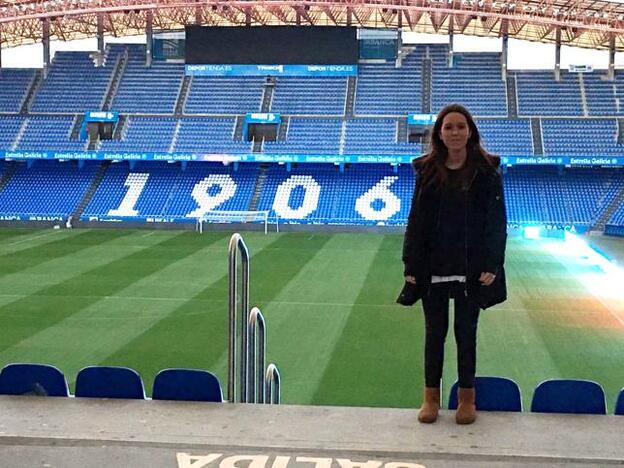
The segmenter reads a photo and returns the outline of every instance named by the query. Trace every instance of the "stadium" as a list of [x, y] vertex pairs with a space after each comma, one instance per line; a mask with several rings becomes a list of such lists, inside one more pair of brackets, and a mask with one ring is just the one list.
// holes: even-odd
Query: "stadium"
[[[624, 429], [624, 293], [624, 81], [614, 59], [624, 48], [624, 4], [608, 1], [342, 0], [270, 1], [0, 0], [0, 345], [3, 466], [144, 466], [285, 468], [305, 465], [379, 467], [620, 465], [624, 460], [620, 435]], [[500, 157], [507, 215], [507, 302], [482, 313], [478, 333], [478, 370], [485, 396], [489, 376], [511, 382], [515, 407], [502, 409], [503, 389], [493, 390], [494, 410], [478, 399], [479, 419], [468, 431], [449, 423], [457, 368], [454, 339], [447, 337], [441, 421], [429, 428], [418, 424], [415, 413], [421, 402], [424, 321], [421, 304], [408, 310], [394, 302], [403, 284], [401, 248], [416, 179], [411, 161], [425, 153], [436, 114], [450, 102], [464, 104], [474, 116], [486, 150]], [[554, 69], [510, 69], [509, 39], [554, 44]], [[43, 68], [2, 67], [2, 53], [31, 42], [43, 44]], [[561, 46], [609, 51], [604, 70], [583, 64], [561, 67]], [[498, 38], [501, 52], [458, 52], [453, 48], [458, 36]], [[97, 50], [51, 52], [51, 43], [96, 37]], [[538, 386], [565, 384], [538, 410]], [[194, 370], [191, 396], [176, 397], [185, 370]], [[408, 41], [409, 32], [448, 36], [448, 41]], [[108, 40], [145, 34], [141, 43]]]

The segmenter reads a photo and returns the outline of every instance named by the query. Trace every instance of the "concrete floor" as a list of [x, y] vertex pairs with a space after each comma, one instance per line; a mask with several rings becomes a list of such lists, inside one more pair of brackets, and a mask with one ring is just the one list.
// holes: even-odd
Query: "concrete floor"
[[336, 407], [283, 406], [62, 398], [20, 397], [0, 396], [0, 467], [79, 467], [280, 468], [383, 468], [408, 468], [454, 466], [469, 467], [624, 466], [624, 416], [555, 415], [523, 413], [480, 413], [476, 423], [467, 427], [454, 424], [453, 412], [442, 411], [439, 421], [431, 426], [417, 423], [416, 410]]

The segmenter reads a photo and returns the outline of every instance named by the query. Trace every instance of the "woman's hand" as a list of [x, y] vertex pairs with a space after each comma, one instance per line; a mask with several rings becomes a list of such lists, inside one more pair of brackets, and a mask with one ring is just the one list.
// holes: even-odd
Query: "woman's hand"
[[479, 278], [479, 280], [484, 286], [488, 286], [492, 284], [496, 276], [492, 273], [488, 272], [482, 272]]
[[406, 276], [405, 277], [405, 281], [409, 283], [416, 284], [416, 278], [413, 276], [408, 276], [410, 275]]

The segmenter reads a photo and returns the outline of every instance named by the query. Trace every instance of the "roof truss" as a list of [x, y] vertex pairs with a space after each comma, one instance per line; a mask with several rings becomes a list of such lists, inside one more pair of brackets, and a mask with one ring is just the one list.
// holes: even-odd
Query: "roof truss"
[[95, 36], [97, 31], [97, 15], [104, 15], [104, 34], [116, 36], [139, 34], [145, 31], [147, 12], [152, 10], [154, 30], [182, 29], [186, 24], [200, 24], [216, 26], [247, 25], [323, 25], [389, 28], [400, 28], [416, 32], [446, 34], [450, 32], [487, 37], [499, 37], [505, 34], [513, 38], [551, 43], [556, 42], [557, 30], [561, 30], [561, 44], [598, 49], [607, 49], [613, 36], [616, 50], [624, 50], [624, 5], [603, 0], [310, 0], [299, 1], [279, 0], [47, 0], [0, 0], [0, 45], [9, 46], [42, 41], [42, 20], [50, 19], [51, 39], [65, 40]]

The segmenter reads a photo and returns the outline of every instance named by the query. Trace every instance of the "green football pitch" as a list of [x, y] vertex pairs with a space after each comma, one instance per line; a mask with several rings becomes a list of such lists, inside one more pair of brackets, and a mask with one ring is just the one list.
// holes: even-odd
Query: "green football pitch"
[[[13, 362], [42, 362], [59, 366], [72, 385], [79, 368], [89, 365], [120, 365], [135, 368], [142, 375], [148, 394], [157, 371], [169, 367], [203, 368], [216, 372], [225, 388], [227, 353], [227, 249], [230, 233], [211, 232], [128, 230], [4, 230], [0, 231], [0, 365]], [[282, 402], [296, 404], [419, 407], [423, 377], [423, 319], [420, 305], [406, 309], [393, 303], [402, 283], [401, 236], [363, 233], [337, 234], [307, 233], [268, 234], [246, 233], [245, 238], [251, 254], [251, 304], [261, 307], [268, 326], [268, 359], [278, 364], [282, 377]], [[574, 255], [561, 241], [509, 239], [507, 257], [509, 301], [481, 314], [478, 342], [478, 374], [507, 376], [519, 382], [527, 409], [536, 384], [548, 378], [578, 378], [595, 380], [606, 388], [610, 413], [618, 390], [624, 386], [624, 297], [613, 273], [605, 272], [585, 255]], [[444, 386], [447, 390], [456, 378], [455, 347], [451, 328], [447, 339]], [[613, 242], [607, 247], [620, 253], [624, 250], [622, 240]]]

